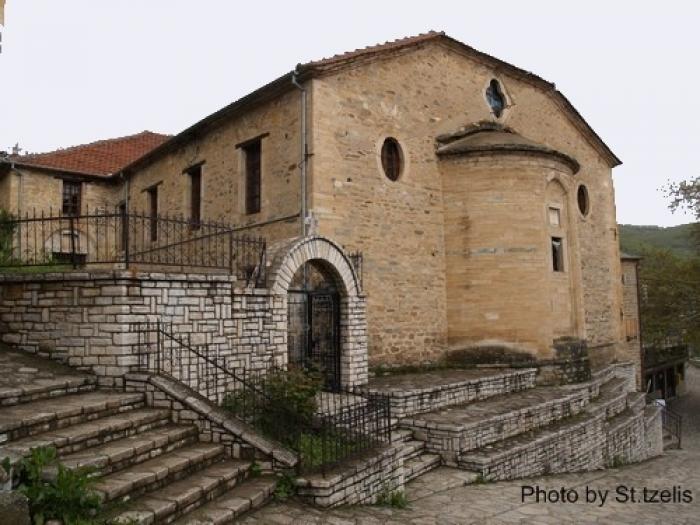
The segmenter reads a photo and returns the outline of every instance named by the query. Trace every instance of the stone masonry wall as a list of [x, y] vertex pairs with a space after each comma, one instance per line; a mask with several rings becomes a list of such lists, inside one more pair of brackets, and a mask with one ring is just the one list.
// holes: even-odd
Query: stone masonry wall
[[[12, 170], [0, 179], [0, 207], [16, 215], [21, 215], [37, 213], [58, 215], [62, 207], [62, 179], [54, 174], [28, 168], [23, 168], [16, 170]], [[124, 197], [124, 190], [121, 184], [113, 182], [90, 181], [82, 181], [81, 208], [82, 213], [91, 212], [98, 208], [113, 212], [118, 204]]]
[[637, 372], [636, 382], [638, 387], [642, 384], [641, 374], [642, 368], [642, 355], [639, 311], [638, 276], [638, 260], [634, 259], [622, 259], [623, 279], [623, 301], [622, 314], [623, 316], [624, 342], [620, 347], [618, 351], [618, 359], [631, 362], [636, 366]]
[[[278, 98], [261, 104], [246, 112], [222, 122], [132, 174], [129, 181], [129, 206], [131, 211], [148, 211], [147, 188], [158, 185], [158, 208], [162, 213], [177, 214], [188, 217], [190, 213], [190, 179], [183, 171], [202, 162], [201, 214], [204, 221], [222, 221], [240, 226], [263, 222], [300, 213], [299, 161], [300, 140], [299, 132], [300, 92], [290, 84], [289, 91]], [[245, 207], [245, 152], [238, 144], [261, 136], [261, 208], [259, 213], [247, 214]], [[289, 221], [276, 222], [247, 232], [264, 235], [269, 241], [299, 235], [301, 221], [297, 218]]]
[[298, 495], [312, 504], [321, 507], [336, 507], [341, 505], [370, 504], [377, 502], [380, 495], [403, 490], [404, 486], [404, 465], [402, 452], [400, 447], [389, 446], [384, 449], [367, 457], [358, 459], [343, 466], [332, 472], [325, 475], [308, 476], [297, 479]]
[[[620, 341], [620, 266], [611, 168], [548, 92], [530, 83], [440, 43], [428, 43], [363, 61], [312, 81], [311, 207], [319, 223], [319, 232], [355, 249], [362, 249], [365, 259], [365, 287], [368, 297], [370, 364], [398, 362], [411, 363], [439, 358], [445, 349], [447, 329], [446, 317], [445, 244], [444, 191], [440, 163], [435, 154], [435, 137], [482, 120], [495, 120], [483, 94], [492, 77], [500, 79], [508, 106], [499, 121], [523, 136], [572, 156], [582, 165], [575, 182], [586, 184], [590, 198], [590, 211], [586, 216], [571, 208], [571, 228], [577, 235], [580, 260], [582, 336], [588, 343], [592, 361], [602, 366], [614, 358], [615, 347]], [[396, 137], [404, 153], [404, 169], [399, 179], [393, 183], [381, 171], [380, 150], [384, 137]], [[482, 302], [491, 298], [473, 294], [467, 286], [462, 290], [464, 301], [478, 311]], [[506, 199], [511, 196], [511, 188], [494, 179], [496, 193]], [[508, 299], [527, 310], [531, 304], [512, 295]], [[508, 257], [503, 257], [503, 272], [508, 273]], [[510, 225], [500, 224], [506, 236]]]
[[137, 364], [135, 352], [138, 336], [133, 325], [147, 321], [173, 322], [173, 330], [182, 335], [191, 334], [192, 344], [210, 343], [228, 348], [240, 358], [239, 364], [248, 368], [264, 367], [269, 361], [283, 362], [286, 355], [286, 303], [283, 297], [275, 297], [265, 290], [237, 289], [228, 275], [134, 274], [123, 271], [96, 272], [52, 273], [40, 275], [0, 275], [0, 332], [5, 343], [58, 358], [73, 366], [94, 371], [103, 383], [121, 385], [121, 376]]

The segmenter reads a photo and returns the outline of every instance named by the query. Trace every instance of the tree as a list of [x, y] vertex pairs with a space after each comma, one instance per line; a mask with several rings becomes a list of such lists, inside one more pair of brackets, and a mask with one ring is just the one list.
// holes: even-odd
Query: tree
[[670, 200], [669, 208], [674, 212], [677, 210], [687, 210], [694, 214], [697, 222], [694, 224], [693, 235], [695, 242], [695, 248], [700, 254], [700, 177], [676, 183], [669, 182], [664, 188], [666, 195]]
[[668, 251], [647, 248], [642, 251], [643, 260], [640, 266], [641, 295], [640, 299], [644, 344], [652, 346], [660, 346], [669, 341], [688, 343], [695, 347], [700, 346], [700, 258], [681, 258]]
[[670, 201], [669, 207], [673, 211], [680, 209], [684, 209], [689, 211], [695, 215], [696, 220], [700, 221], [700, 177], [677, 183], [668, 183], [665, 189], [666, 194]]

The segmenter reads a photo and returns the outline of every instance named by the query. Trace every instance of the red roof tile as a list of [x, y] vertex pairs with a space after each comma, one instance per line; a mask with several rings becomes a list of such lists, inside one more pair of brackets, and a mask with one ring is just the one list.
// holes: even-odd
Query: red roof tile
[[312, 61], [301, 65], [307, 67], [326, 66], [354, 59], [365, 55], [369, 55], [375, 52], [382, 52], [399, 49], [403, 47], [412, 46], [421, 42], [446, 36], [444, 32], [431, 31], [390, 41], [361, 48], [355, 50], [334, 55], [330, 57]]
[[171, 136], [146, 131], [132, 135], [111, 139], [102, 140], [87, 144], [75, 146], [50, 152], [17, 156], [11, 156], [10, 160], [18, 164], [96, 176], [106, 176], [118, 172], [122, 168], [166, 141]]

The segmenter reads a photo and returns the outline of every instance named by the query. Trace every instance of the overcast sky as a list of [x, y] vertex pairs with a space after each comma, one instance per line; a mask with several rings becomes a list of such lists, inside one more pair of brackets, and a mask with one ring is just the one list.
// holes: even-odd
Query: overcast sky
[[297, 63], [433, 29], [446, 31], [450, 36], [553, 81], [625, 164], [614, 169], [618, 217], [620, 223], [671, 225], [692, 221], [691, 216], [670, 213], [659, 187], [667, 181], [699, 176], [700, 98], [695, 94], [700, 78], [698, 66], [700, 4], [692, 2], [621, 2], [588, 0], [577, 2], [523, 0], [473, 1], [280, 1], [236, 2], [204, 0], [7, 0], [0, 58], [0, 149], [9, 149], [16, 143], [34, 153], [145, 130], [174, 133], [291, 69]]

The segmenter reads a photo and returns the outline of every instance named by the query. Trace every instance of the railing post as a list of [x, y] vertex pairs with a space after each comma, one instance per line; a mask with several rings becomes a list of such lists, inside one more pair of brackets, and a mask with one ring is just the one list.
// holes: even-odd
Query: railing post
[[229, 261], [230, 271], [232, 275], [235, 275], [234, 264], [234, 258], [233, 254], [234, 244], [234, 232], [232, 231], [230, 232], [229, 233]]
[[125, 212], [122, 216], [122, 225], [123, 229], [122, 236], [122, 241], [124, 244], [124, 255], [125, 269], [129, 269], [130, 257], [130, 244], [129, 221], [129, 213]]
[[71, 244], [71, 260], [73, 269], [77, 269], [77, 263], [75, 243], [75, 217], [71, 215], [69, 220], [69, 224]]
[[159, 319], [156, 324], [156, 332], [157, 336], [156, 347], [156, 373], [160, 372], [161, 350], [161, 322]]

